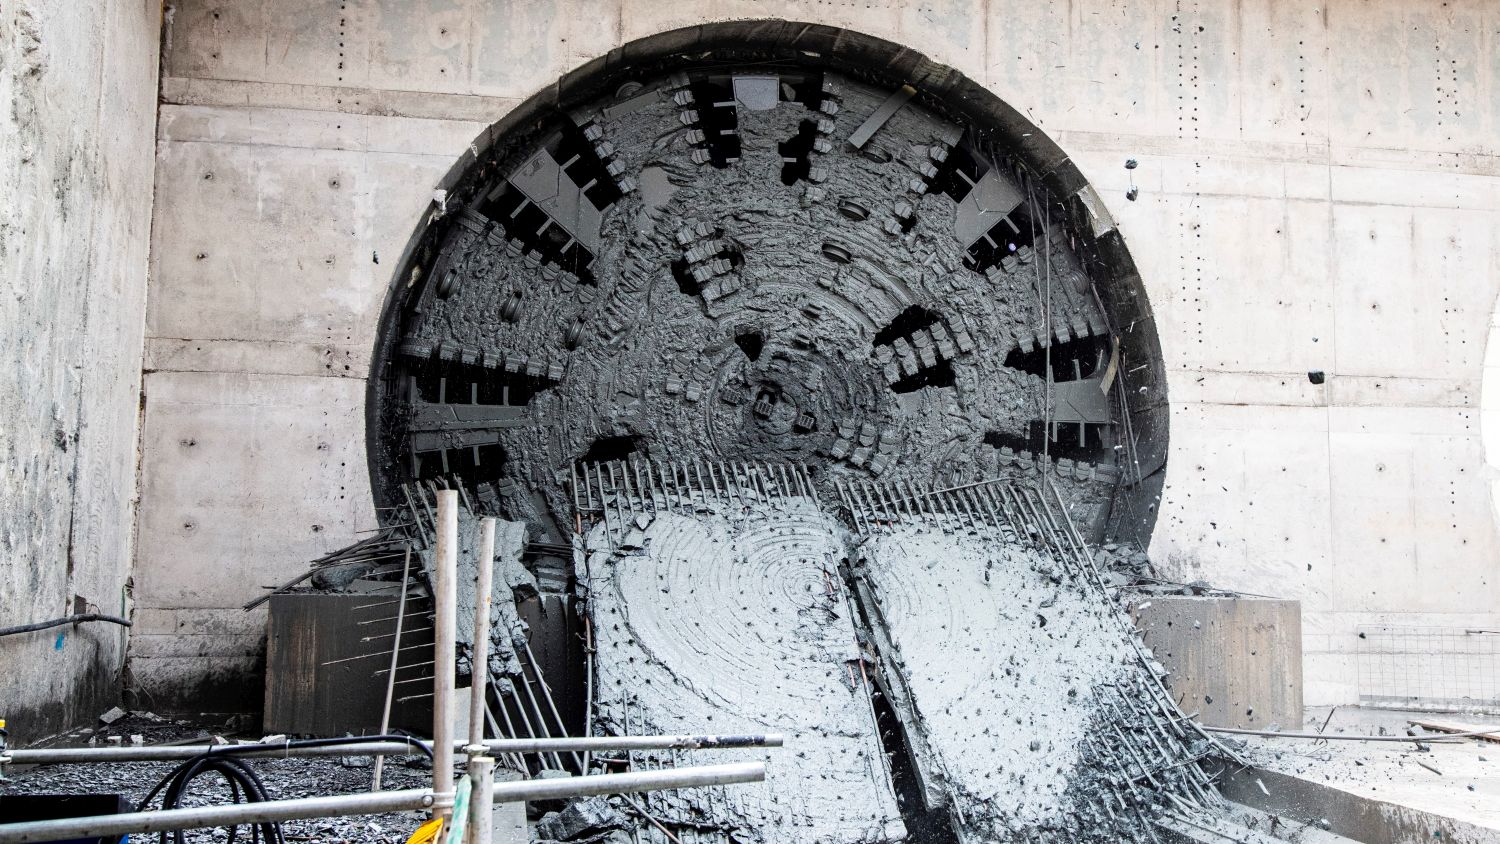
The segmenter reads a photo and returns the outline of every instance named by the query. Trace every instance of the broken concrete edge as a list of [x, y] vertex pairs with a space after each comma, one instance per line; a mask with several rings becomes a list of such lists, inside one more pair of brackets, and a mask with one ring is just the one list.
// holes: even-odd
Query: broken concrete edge
[[[1125, 297], [1100, 296], [1107, 314], [1133, 360], [1156, 362], [1145, 379], [1133, 379], [1130, 388], [1138, 391], [1137, 448], [1147, 455], [1140, 477], [1157, 473], [1165, 462], [1168, 423], [1166, 381], [1157, 334], [1122, 329], [1151, 316], [1145, 289], [1117, 228], [1085, 223], [1080, 193], [1089, 183], [1056, 143], [1016, 109], [964, 74], [899, 44], [847, 29], [793, 21], [761, 19], [715, 22], [658, 33], [624, 44], [575, 68], [483, 130], [434, 189], [434, 207], [418, 225], [397, 263], [380, 316], [366, 391], [366, 430], [379, 431], [384, 413], [381, 362], [390, 360], [402, 332], [393, 330], [409, 297], [421, 291], [425, 273], [448, 229], [448, 203], [464, 204], [483, 179], [509, 157], [527, 149], [559, 121], [570, 122], [569, 112], [638, 75], [667, 72], [731, 58], [816, 66], [876, 79], [894, 89], [910, 83], [919, 90], [917, 100], [937, 114], [975, 127], [990, 154], [1015, 161], [1042, 188], [1042, 201], [1063, 207], [1091, 277], [1098, 272], [1105, 292], [1123, 285], [1129, 289]], [[1148, 536], [1156, 518], [1151, 487], [1121, 485], [1128, 506]], [[393, 456], [380, 454], [380, 437], [368, 437], [367, 462], [377, 506], [391, 504], [381, 470]]]
[[1451, 841], [1469, 844], [1493, 844], [1500, 841], [1500, 829], [1485, 827], [1415, 808], [1362, 796], [1351, 791], [1263, 768], [1227, 766], [1220, 789], [1226, 798], [1261, 811], [1282, 816], [1369, 844], [1402, 844], [1414, 841]]

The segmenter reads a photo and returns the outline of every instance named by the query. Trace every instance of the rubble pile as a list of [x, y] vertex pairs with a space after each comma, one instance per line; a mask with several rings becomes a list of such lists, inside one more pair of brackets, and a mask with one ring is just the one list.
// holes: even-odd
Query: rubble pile
[[[704, 725], [730, 732], [786, 732], [791, 755], [766, 754], [774, 770], [764, 786], [739, 789], [721, 800], [689, 792], [654, 796], [644, 812], [669, 828], [716, 830], [738, 841], [924, 842], [1145, 840], [1177, 804], [1216, 808], [1219, 801], [1198, 763], [1214, 745], [1187, 725], [1158, 682], [1161, 673], [1121, 615], [1120, 594], [1042, 508], [1043, 498], [1000, 484], [999, 503], [1014, 505], [1015, 521], [976, 506], [963, 515], [956, 500], [927, 495], [912, 509], [844, 511], [849, 521], [830, 515], [796, 468], [707, 466], [712, 482], [665, 482], [642, 475], [641, 486], [599, 486], [584, 506], [599, 511], [579, 563], [597, 636], [595, 725], [611, 733], [678, 732]], [[631, 767], [659, 767], [677, 760], [636, 754]], [[638, 468], [625, 461], [600, 475], [633, 476]], [[870, 498], [894, 502], [891, 489], [871, 487]]]

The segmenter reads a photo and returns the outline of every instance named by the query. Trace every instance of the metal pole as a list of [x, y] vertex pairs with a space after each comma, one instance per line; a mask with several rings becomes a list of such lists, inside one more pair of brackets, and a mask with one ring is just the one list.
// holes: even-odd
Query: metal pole
[[[671, 770], [496, 783], [492, 788], [492, 802], [499, 803], [566, 799], [599, 795], [633, 793], [656, 790], [700, 787], [765, 781], [765, 766], [764, 762], [748, 762], [684, 768]], [[0, 844], [10, 844], [1, 837]]]
[[423, 752], [412, 745], [392, 741], [313, 747], [289, 747], [282, 744], [248, 745], [194, 745], [142, 747], [48, 748], [11, 751], [4, 764], [41, 765], [185, 760], [208, 754], [222, 754], [261, 759], [270, 758], [296, 758], [338, 756], [412, 755]]
[[467, 821], [463, 834], [464, 844], [490, 844], [492, 836], [492, 802], [483, 798], [493, 790], [495, 760], [487, 755], [484, 745], [486, 706], [486, 686], [489, 673], [488, 655], [491, 632], [491, 616], [496, 518], [486, 517], [481, 520], [476, 572], [475, 614], [471, 655], [471, 688], [469, 717], [470, 743], [466, 750], [468, 757], [468, 773], [472, 788]]
[[542, 739], [514, 739], [488, 740], [483, 743], [492, 752], [519, 752], [523, 753], [581, 751], [612, 751], [632, 749], [716, 749], [758, 747], [781, 747], [785, 743], [783, 734], [759, 735], [685, 735], [573, 737]]
[[[546, 723], [535, 694], [531, 689], [531, 682], [528, 677], [523, 662], [520, 675], [521, 688], [525, 693], [527, 701], [536, 717], [536, 726], [541, 729], [529, 728], [535, 737], [539, 731], [542, 738], [553, 738], [550, 728]], [[561, 758], [557, 754], [552, 753], [553, 760], [558, 769], [564, 768]], [[521, 702], [518, 696], [517, 702], [524, 718], [526, 709], [521, 708]]]
[[[528, 641], [525, 641], [525, 652], [533, 673], [542, 691], [550, 711], [558, 725], [560, 734], [566, 735], [567, 727], [560, 715], [545, 679], [540, 670], [540, 666]], [[573, 756], [575, 763], [579, 765], [580, 774], [587, 774], [582, 756], [575, 752]], [[522, 667], [524, 680], [525, 663]]]
[[102, 838], [113, 840], [124, 835], [147, 834], [183, 829], [207, 828], [321, 817], [336, 817], [433, 808], [437, 802], [429, 788], [235, 804], [6, 824], [0, 824], [0, 843], [20, 844]]
[[[591, 623], [591, 610], [586, 609], [583, 618], [585, 629], [585, 712], [584, 737], [592, 737], [593, 709], [593, 671], [594, 653]], [[589, 751], [584, 751], [581, 774], [587, 775], [591, 760]]]
[[[223, 753], [231, 748], [235, 756], [291, 758], [332, 756], [412, 755], [417, 752], [413, 746], [399, 742], [377, 742], [373, 741], [318, 747], [300, 747], [274, 743], [259, 745], [195, 745], [139, 747], [53, 748], [12, 750], [4, 758], [5, 764], [28, 765], [184, 760], [210, 753]], [[490, 754], [584, 751], [597, 752], [648, 749], [719, 749], [784, 746], [783, 734], [760, 735], [689, 735], [490, 739], [482, 743]], [[455, 742], [454, 749], [459, 751], [464, 745]]]
[[[452, 699], [454, 690], [457, 586], [457, 493], [452, 489], [437, 490], [435, 630], [433, 698], [433, 791], [450, 800], [454, 789], [452, 723]], [[452, 806], [438, 806], [438, 814], [446, 818]]]
[[[507, 735], [501, 728], [491, 708], [487, 705], [484, 713], [489, 729], [498, 736]], [[508, 756], [510, 765], [517, 771], [523, 774], [529, 773], [522, 756], [515, 754], [503, 754]], [[505, 706], [502, 701], [501, 706]]]
[[493, 516], [481, 519], [477, 570], [478, 568], [471, 668], [471, 681], [469, 719], [471, 745], [479, 745], [484, 741], [486, 690], [488, 675], [488, 660], [491, 629], [491, 616], [496, 520]]
[[491, 844], [493, 820], [493, 802], [483, 799], [483, 795], [492, 794], [494, 785], [494, 773], [495, 759], [481, 754], [469, 755], [468, 772], [473, 788], [469, 807], [469, 814], [465, 837], [466, 844]]
[[[301, 819], [373, 814], [422, 809], [451, 809], [451, 795], [438, 796], [428, 789], [405, 790], [247, 803], [29, 822], [0, 825], [0, 844], [39, 844], [52, 841], [95, 838]], [[765, 765], [757, 762], [707, 766], [663, 771], [496, 783], [490, 790], [490, 802], [526, 802], [645, 791], [764, 781]]]
[[[398, 604], [395, 633], [392, 649], [390, 666], [385, 699], [383, 707], [380, 734], [388, 734], [390, 716], [394, 694], [406, 605], [409, 589], [410, 575], [411, 547], [408, 543], [405, 552], [401, 589]], [[383, 771], [384, 756], [377, 756], [374, 765], [371, 791], [380, 791]]]

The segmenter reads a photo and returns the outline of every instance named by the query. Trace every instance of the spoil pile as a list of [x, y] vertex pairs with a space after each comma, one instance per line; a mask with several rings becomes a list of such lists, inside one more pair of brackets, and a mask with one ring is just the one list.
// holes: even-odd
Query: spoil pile
[[900, 720], [925, 812], [945, 814], [952, 841], [973, 842], [1049, 840], [1082, 841], [1155, 840], [1159, 827], [1181, 823], [1181, 812], [1206, 817], [1222, 804], [1199, 764], [1216, 746], [1182, 716], [1158, 682], [1163, 670], [1140, 644], [1137, 632], [1124, 621], [1118, 590], [1038, 498], [1007, 491], [990, 519], [975, 518], [975, 510], [913, 511], [914, 517], [865, 522], [866, 536], [850, 571], [863, 625], [879, 663], [882, 686]]
[[871, 585], [877, 612], [895, 649], [884, 662], [910, 694], [912, 725], [922, 733], [929, 753], [915, 760], [931, 789], [943, 794], [967, 831], [982, 838], [1006, 840], [1038, 830], [1066, 828], [1077, 811], [1067, 793], [1077, 774], [1103, 689], [1117, 684], [1129, 667], [1131, 652], [1107, 614], [1113, 609], [1097, 603], [1064, 578], [1057, 562], [1028, 548], [914, 528], [905, 528], [875, 537], [861, 549], [861, 571]]
[[[791, 844], [810, 842], [873, 844], [905, 840], [905, 836], [868, 699], [854, 666], [856, 635], [836, 569], [844, 551], [837, 528], [809, 499], [789, 498], [771, 504], [746, 497], [744, 504], [710, 500], [693, 516], [670, 512], [629, 515], [630, 533], [611, 551], [602, 527], [591, 535], [587, 570], [597, 648], [595, 717], [598, 728], [612, 733], [786, 733], [787, 749], [766, 753], [770, 773], [765, 784], [642, 795], [642, 811], [671, 827], [702, 833], [733, 833], [733, 840]], [[673, 766], [687, 761], [666, 752], [632, 755], [635, 769]], [[690, 758], [695, 765], [744, 758], [700, 750]]]
[[[1159, 683], [1162, 672], [1122, 613], [1120, 585], [1100, 572], [1083, 544], [1036, 490], [996, 484], [989, 503], [873, 487], [840, 491], [858, 533], [851, 536], [793, 474], [774, 467], [713, 469], [706, 484], [654, 476], [628, 464], [618, 474], [641, 482], [599, 488], [598, 515], [578, 577], [587, 587], [596, 639], [594, 723], [606, 733], [785, 732], [789, 749], [767, 755], [772, 767], [764, 787], [736, 790], [733, 802], [688, 792], [652, 796], [641, 813], [682, 829], [728, 832], [744, 841], [944, 842], [1153, 840], [1160, 828], [1219, 809], [1222, 803], [1199, 764], [1215, 745], [1182, 716]], [[638, 754], [622, 761], [637, 769], [677, 764], [676, 758]]]

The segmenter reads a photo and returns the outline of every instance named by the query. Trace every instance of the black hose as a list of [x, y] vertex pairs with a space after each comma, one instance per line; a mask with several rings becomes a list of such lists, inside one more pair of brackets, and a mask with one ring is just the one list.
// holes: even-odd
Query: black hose
[[[231, 792], [231, 803], [250, 802], [261, 802], [270, 800], [263, 783], [246, 761], [232, 757], [239, 754], [267, 753], [268, 749], [321, 747], [360, 744], [376, 741], [403, 742], [432, 758], [431, 746], [406, 735], [378, 735], [372, 736], [290, 740], [279, 744], [265, 743], [219, 746], [183, 762], [159, 782], [139, 804], [142, 811], [158, 796], [162, 796], [162, 810], [176, 808], [192, 780], [204, 774], [217, 773], [225, 780]], [[276, 822], [250, 823], [252, 844], [284, 844], [280, 824]], [[184, 830], [171, 832], [173, 844], [185, 844]], [[230, 826], [228, 842], [234, 842], [238, 834], [238, 826]], [[169, 833], [164, 831], [159, 836], [159, 844], [167, 844]]]
[[[262, 782], [246, 762], [222, 754], [207, 753], [190, 759], [180, 764], [153, 788], [141, 802], [140, 809], [144, 809], [161, 793], [162, 810], [178, 808], [182, 797], [192, 780], [206, 773], [218, 773], [230, 788], [231, 803], [239, 804], [243, 793], [244, 802], [264, 802], [270, 799]], [[279, 823], [264, 821], [250, 825], [252, 844], [284, 844]], [[174, 844], [185, 844], [186, 840], [183, 829], [170, 832], [162, 831], [159, 837], [160, 844], [167, 844], [169, 833]], [[229, 826], [228, 841], [232, 844], [238, 835], [239, 826]]]
[[0, 628], [0, 636], [5, 636], [37, 631], [65, 625], [96, 621], [108, 622], [126, 627], [133, 627], [132, 622], [126, 619], [97, 613], [78, 614], [36, 623]]

